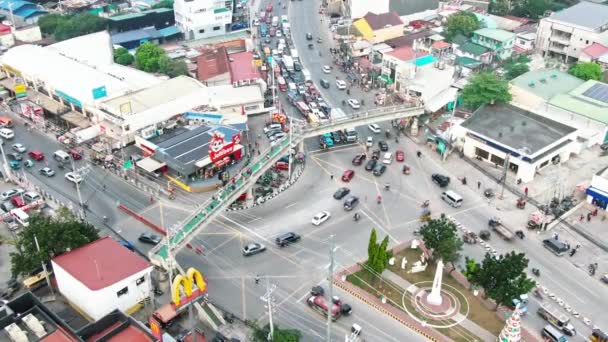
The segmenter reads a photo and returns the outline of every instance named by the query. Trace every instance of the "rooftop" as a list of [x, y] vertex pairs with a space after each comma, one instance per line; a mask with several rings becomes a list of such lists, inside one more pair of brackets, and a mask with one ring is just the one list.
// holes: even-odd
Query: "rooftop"
[[589, 80], [566, 94], [559, 94], [552, 98], [549, 102], [553, 106], [567, 110], [601, 123], [608, 124], [608, 84], [592, 80]]
[[253, 56], [252, 52], [245, 51], [243, 52], [235, 53], [229, 55], [229, 66], [231, 74], [231, 83], [250, 80], [259, 79], [260, 76], [254, 65]]
[[582, 1], [575, 5], [552, 14], [549, 19], [594, 30], [608, 24], [608, 6], [602, 4], [584, 1]]
[[511, 85], [525, 90], [548, 101], [549, 100], [556, 95], [567, 93], [576, 88], [584, 83], [584, 81], [567, 73], [562, 72], [554, 69], [537, 69], [539, 70], [529, 71], [510, 81]]
[[593, 43], [593, 44], [583, 49], [582, 52], [593, 58], [599, 58], [604, 55], [608, 53], [608, 47], [598, 43]]
[[485, 47], [480, 45], [469, 41], [467, 41], [459, 46], [459, 50], [465, 53], [467, 53], [475, 56], [479, 56], [489, 51], [490, 50]]
[[413, 60], [416, 56], [416, 54], [414, 50], [411, 46], [401, 46], [387, 53], [387, 54], [396, 58], [403, 61], [408, 61]]
[[504, 30], [500, 29], [482, 28], [483, 29], [475, 30], [474, 34], [492, 39], [497, 41], [504, 42], [508, 41], [509, 40], [514, 39], [515, 35], [514, 33]]
[[173, 12], [173, 10], [168, 8], [160, 8], [158, 9], [153, 9], [144, 11], [137, 13], [130, 13], [109, 17], [108, 20], [113, 21], [119, 21], [131, 19], [141, 17], [143, 17], [150, 13], [158, 13]]
[[376, 14], [372, 12], [368, 12], [364, 17], [369, 26], [374, 30], [378, 30], [387, 27], [399, 25], [403, 24], [402, 20], [396, 12], [391, 12]]
[[207, 49], [203, 50], [201, 55], [197, 59], [197, 79], [205, 81], [229, 72], [229, 63], [226, 47], [220, 47], [216, 49]]
[[520, 108], [507, 104], [498, 104], [496, 105], [488, 105], [480, 107], [471, 117], [462, 123], [462, 126], [473, 132], [495, 141], [513, 150], [519, 150], [523, 149], [527, 150], [525, 154], [531, 156], [575, 131], [576, 129], [571, 127], [549, 119], [526, 111]]
[[104, 237], [76, 249], [53, 258], [52, 262], [60, 267], [92, 291], [99, 290], [116, 283], [128, 277], [144, 270], [152, 266], [146, 260], [132, 252], [110, 237]]

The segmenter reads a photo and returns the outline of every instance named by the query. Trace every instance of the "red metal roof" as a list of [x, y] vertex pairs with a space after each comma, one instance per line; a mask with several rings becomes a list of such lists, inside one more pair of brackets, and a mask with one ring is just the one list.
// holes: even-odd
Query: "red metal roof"
[[432, 44], [431, 47], [437, 49], [443, 49], [447, 48], [451, 46], [451, 44], [444, 41], [437, 41]]
[[598, 58], [607, 53], [608, 53], [608, 47], [604, 46], [598, 43], [594, 43], [584, 49], [583, 48], [583, 52], [593, 58]]
[[427, 54], [422, 52], [416, 54], [414, 50], [411, 46], [401, 46], [387, 53], [389, 55], [399, 59], [403, 61], [409, 61], [414, 59], [417, 57], [421, 57]]
[[203, 50], [201, 55], [197, 59], [197, 79], [205, 81], [228, 72], [229, 72], [229, 65], [227, 51], [223, 46], [216, 49], [211, 49]]
[[62, 329], [58, 327], [54, 332], [46, 336], [42, 339], [39, 341], [44, 342], [76, 342], [79, 340], [78, 339], [67, 333]]
[[248, 80], [252, 80], [259, 79], [260, 76], [253, 62], [253, 53], [245, 51], [245, 52], [234, 53], [229, 56], [229, 64], [231, 75], [231, 83]]
[[120, 342], [124, 341], [135, 342], [153, 342], [157, 340], [151, 337], [147, 334], [140, 328], [131, 324], [126, 327], [121, 327], [125, 322], [117, 322], [112, 325], [96, 334], [86, 339], [87, 342], [95, 342], [99, 341], [108, 342]]
[[151, 266], [147, 261], [138, 255], [132, 252], [110, 237], [104, 237], [88, 244], [56, 257], [51, 260], [91, 290], [99, 290], [116, 283]]

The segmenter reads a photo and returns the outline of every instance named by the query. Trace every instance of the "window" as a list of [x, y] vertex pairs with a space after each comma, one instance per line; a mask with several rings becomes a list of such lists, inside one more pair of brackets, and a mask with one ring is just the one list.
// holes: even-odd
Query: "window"
[[205, 29], [201, 29], [200, 28], [199, 33], [205, 33]]
[[117, 297], [119, 297], [128, 293], [128, 287], [124, 287], [124, 288], [118, 291], [117, 293]]
[[498, 165], [499, 166], [503, 166], [504, 164], [504, 159], [499, 157], [495, 155], [492, 155], [490, 161], [493, 163]]
[[476, 147], [475, 150], [475, 155], [481, 157], [483, 159], [488, 159], [489, 157], [489, 152], [482, 149]]
[[139, 286], [139, 285], [143, 284], [146, 280], [146, 278], [144, 277], [142, 277], [140, 278], [135, 281], [135, 285]]
[[216, 31], [220, 30], [221, 27], [219, 26], [217, 26], [212, 28], [214, 29], [212, 30]]

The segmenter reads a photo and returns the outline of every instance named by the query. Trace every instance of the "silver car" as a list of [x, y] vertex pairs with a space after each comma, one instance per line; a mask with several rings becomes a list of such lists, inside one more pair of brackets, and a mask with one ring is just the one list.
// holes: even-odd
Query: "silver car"
[[265, 246], [259, 243], [251, 243], [245, 246], [244, 247], [242, 252], [244, 257], [245, 256], [249, 256], [257, 254], [262, 252], [266, 250]]

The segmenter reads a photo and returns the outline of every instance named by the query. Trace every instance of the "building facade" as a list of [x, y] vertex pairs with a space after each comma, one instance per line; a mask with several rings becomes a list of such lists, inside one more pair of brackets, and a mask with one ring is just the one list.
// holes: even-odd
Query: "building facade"
[[547, 57], [559, 58], [565, 62], [572, 62], [578, 60], [582, 51], [587, 47], [594, 43], [606, 43], [608, 36], [608, 6], [602, 4], [583, 1], [573, 6], [553, 14], [541, 20], [537, 31], [536, 46], [537, 50]]
[[196, 0], [192, 1], [184, 0], [176, 0], [174, 4], [175, 18], [176, 25], [182, 32], [186, 40], [191, 40], [202, 39], [226, 34], [228, 31], [232, 22], [233, 4], [232, 0]]
[[495, 58], [502, 60], [511, 57], [513, 50], [515, 38], [515, 34], [511, 32], [500, 29], [494, 29], [484, 28], [478, 30], [473, 33], [472, 40], [473, 43], [480, 45], [490, 50]]
[[593, 204], [602, 209], [608, 210], [608, 170], [604, 170], [603, 174], [597, 174], [592, 176], [591, 185], [586, 189], [587, 199], [587, 203]]

